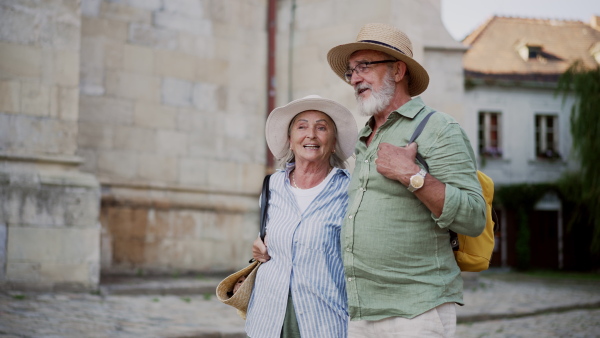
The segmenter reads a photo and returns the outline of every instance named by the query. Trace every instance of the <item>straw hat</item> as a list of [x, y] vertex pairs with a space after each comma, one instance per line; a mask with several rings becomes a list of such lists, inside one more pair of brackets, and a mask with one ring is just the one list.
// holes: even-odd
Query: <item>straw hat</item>
[[[225, 304], [232, 306], [238, 310], [238, 313], [242, 319], [246, 319], [246, 314], [254, 283], [257, 271], [261, 263], [255, 260], [253, 263], [242, 269], [228, 276], [218, 284], [216, 291], [217, 298]], [[231, 297], [227, 294], [232, 291], [237, 281], [241, 276], [247, 276], [240, 288]]]
[[418, 62], [413, 59], [412, 44], [407, 35], [393, 26], [387, 24], [377, 23], [371, 23], [363, 26], [358, 35], [355, 42], [337, 46], [331, 49], [328, 53], [327, 58], [331, 67], [336, 74], [345, 81], [344, 73], [346, 72], [350, 55], [359, 50], [374, 50], [386, 53], [406, 63], [410, 75], [409, 92], [410, 96], [416, 96], [422, 93], [427, 88], [429, 81], [429, 77], [427, 72]]
[[320, 111], [328, 115], [332, 119], [336, 126], [337, 132], [337, 141], [343, 154], [337, 154], [344, 161], [353, 154], [358, 135], [358, 130], [356, 122], [351, 112], [345, 107], [335, 101], [321, 97], [317, 95], [310, 95], [301, 99], [295, 100], [284, 106], [274, 109], [270, 114], [267, 120], [265, 130], [267, 143], [269, 148], [275, 157], [279, 159], [285, 155], [289, 147], [288, 136], [288, 128], [293, 118], [300, 113], [309, 110], [313, 110]]

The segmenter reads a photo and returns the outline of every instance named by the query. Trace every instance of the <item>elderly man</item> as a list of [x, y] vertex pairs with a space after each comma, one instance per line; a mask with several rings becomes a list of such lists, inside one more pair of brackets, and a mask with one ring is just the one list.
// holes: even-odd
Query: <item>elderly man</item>
[[[356, 148], [356, 164], [349, 188], [349, 203], [341, 238], [350, 317], [349, 337], [453, 337], [456, 325], [455, 303], [462, 305], [463, 282], [450, 245], [449, 230], [471, 236], [478, 236], [485, 228], [485, 203], [476, 174], [475, 156], [466, 134], [453, 118], [441, 112], [434, 113], [416, 142], [407, 144], [418, 124], [433, 110], [417, 97], [428, 87], [429, 77], [426, 70], [412, 58], [412, 44], [405, 34], [392, 26], [384, 24], [367, 24], [361, 30], [355, 42], [334, 47], [328, 53], [328, 61], [335, 73], [354, 87], [359, 113], [372, 117], [360, 132]], [[428, 165], [429, 172], [416, 160], [417, 150]]]

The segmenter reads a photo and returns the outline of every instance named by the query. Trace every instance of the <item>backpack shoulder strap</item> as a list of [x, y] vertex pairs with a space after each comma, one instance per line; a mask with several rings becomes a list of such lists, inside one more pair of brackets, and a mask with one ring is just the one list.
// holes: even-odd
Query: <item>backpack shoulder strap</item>
[[428, 121], [432, 114], [433, 114], [437, 111], [432, 111], [421, 121], [413, 133], [413, 134], [409, 140], [409, 144], [413, 142], [420, 135]]
[[[432, 111], [421, 121], [413, 133], [413, 134], [409, 140], [409, 144], [415, 141], [415, 140], [421, 133], [425, 127], [428, 121], [432, 114], [433, 114], [437, 111]], [[429, 172], [429, 169], [427, 164], [423, 157], [418, 153], [416, 155], [416, 159], [424, 166], [425, 170]]]
[[[432, 111], [421, 121], [413, 133], [409, 141], [409, 144], [413, 142], [420, 135], [427, 123], [431, 115], [437, 111]], [[449, 230], [450, 238], [450, 243], [453, 251], [459, 251], [459, 245], [458, 236], [456, 232]], [[430, 171], [426, 162], [418, 152], [416, 155], [416, 159], [424, 166], [427, 171]]]

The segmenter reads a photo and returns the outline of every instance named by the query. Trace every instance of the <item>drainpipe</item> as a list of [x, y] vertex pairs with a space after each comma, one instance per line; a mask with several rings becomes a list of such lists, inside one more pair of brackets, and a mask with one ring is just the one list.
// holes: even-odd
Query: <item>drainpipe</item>
[[293, 97], [293, 89], [292, 85], [293, 81], [293, 71], [292, 73], [293, 65], [293, 52], [294, 36], [295, 20], [296, 0], [292, 0], [291, 7], [291, 16], [289, 28], [289, 36], [288, 59], [288, 102], [291, 102]]
[[[268, 7], [267, 26], [268, 34], [268, 58], [267, 62], [268, 66], [267, 87], [267, 117], [275, 107], [276, 97], [276, 89], [275, 85], [276, 77], [276, 28], [277, 30], [276, 20], [277, 0], [268, 0]], [[274, 166], [274, 158], [267, 146], [266, 156], [267, 154], [267, 171], [272, 173]]]

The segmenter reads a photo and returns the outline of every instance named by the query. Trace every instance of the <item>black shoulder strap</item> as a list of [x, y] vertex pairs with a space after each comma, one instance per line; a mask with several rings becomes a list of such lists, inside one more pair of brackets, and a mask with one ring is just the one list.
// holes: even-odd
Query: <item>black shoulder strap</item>
[[269, 183], [271, 175], [267, 175], [264, 179], [263, 184], [261, 202], [260, 226], [260, 237], [263, 241], [266, 234], [266, 219], [270, 195]]
[[[409, 144], [415, 141], [415, 140], [421, 133], [425, 127], [428, 121], [432, 114], [436, 112], [437, 111], [432, 111], [421, 121], [415, 130], [413, 134], [409, 140]], [[426, 171], [430, 171], [427, 164], [423, 157], [418, 153], [416, 155], [416, 159], [423, 165]]]
[[432, 111], [421, 121], [413, 133], [409, 141], [409, 144], [413, 142], [420, 135], [428, 121], [432, 114], [436, 112], [437, 111]]

